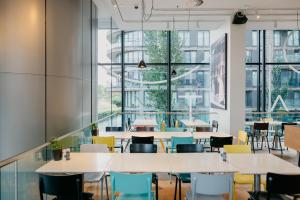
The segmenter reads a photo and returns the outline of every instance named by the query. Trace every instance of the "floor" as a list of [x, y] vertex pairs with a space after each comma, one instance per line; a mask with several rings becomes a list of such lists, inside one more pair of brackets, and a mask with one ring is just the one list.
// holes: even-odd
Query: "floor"
[[[174, 194], [175, 180], [170, 181], [168, 175], [164, 174], [159, 174], [159, 199], [162, 200], [169, 200], [174, 199]], [[280, 151], [272, 151], [273, 154], [296, 165], [297, 165], [298, 159], [297, 152], [293, 150], [284, 151], [283, 156], [282, 154], [281, 156]], [[250, 186], [244, 185], [238, 185], [236, 188], [236, 194], [237, 200], [246, 200], [248, 199], [248, 195], [247, 191], [251, 190]], [[99, 185], [100, 184], [96, 184], [92, 183], [94, 184], [85, 184], [85, 191], [91, 192], [94, 193], [94, 199], [99, 199], [100, 192]], [[187, 184], [183, 184], [182, 187], [182, 199], [184, 199], [184, 195], [185, 191], [189, 190], [191, 185]], [[258, 151], [258, 153], [267, 153], [267, 149], [262, 151]], [[228, 195], [224, 195], [224, 199], [229, 199]], [[109, 196], [111, 200], [110, 194], [109, 192]], [[154, 189], [153, 187], [153, 191], [155, 191]], [[106, 196], [104, 193], [104, 197]], [[178, 196], [177, 194], [177, 198], [178, 200]], [[105, 189], [104, 192], [105, 194]], [[105, 199], [107, 198], [102, 198]]]

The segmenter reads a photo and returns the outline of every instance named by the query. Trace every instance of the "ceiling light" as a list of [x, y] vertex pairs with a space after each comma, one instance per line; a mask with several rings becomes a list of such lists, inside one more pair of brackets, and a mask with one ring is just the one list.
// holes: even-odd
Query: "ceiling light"
[[117, 4], [116, 0], [111, 0], [111, 2], [114, 8], [117, 8]]
[[147, 66], [145, 62], [143, 61], [145, 60], [141, 60], [138, 65], [138, 68], [146, 68]]
[[194, 4], [193, 8], [194, 7], [198, 7], [200, 6], [205, 2], [202, 0], [193, 0]]
[[143, 2], [145, 1], [142, 1], [142, 10], [141, 8], [142, 12], [141, 20], [142, 36], [142, 58], [139, 63], [138, 66], [138, 68], [143, 69], [141, 68], [146, 68], [147, 66], [144, 60], [144, 28], [143, 30], [144, 26], [143, 28], [144, 14], [144, 4]]
[[256, 15], [256, 19], [260, 19], [260, 15]]
[[171, 73], [172, 76], [176, 76], [177, 74], [176, 70], [174, 68]]

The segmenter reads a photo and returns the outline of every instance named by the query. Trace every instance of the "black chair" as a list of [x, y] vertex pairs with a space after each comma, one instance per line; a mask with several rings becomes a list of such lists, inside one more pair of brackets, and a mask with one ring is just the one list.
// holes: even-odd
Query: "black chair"
[[137, 144], [131, 144], [130, 147], [130, 153], [157, 153], [157, 145], [155, 144], [139, 144], [135, 143]]
[[[176, 147], [176, 152], [179, 153], [200, 153], [204, 152], [204, 148], [202, 144], [177, 144]], [[179, 199], [181, 200], [181, 183], [191, 183], [191, 178], [189, 173], [181, 173], [179, 174], [171, 174], [171, 175], [176, 177], [175, 188], [174, 200], [176, 200], [177, 196], [177, 185], [179, 181]]]
[[[123, 131], [123, 127], [106, 127], [106, 132], [122, 132]], [[123, 153], [123, 148], [122, 144], [119, 146], [114, 146], [114, 148], [120, 148], [121, 149], [121, 153]]]
[[276, 139], [278, 139], [279, 144], [281, 152], [281, 154], [283, 154], [283, 150], [281, 142], [281, 137], [285, 136], [284, 135], [284, 130], [286, 125], [297, 125], [297, 123], [294, 123], [291, 122], [287, 123], [282, 123], [281, 126], [281, 132], [279, 132], [275, 133], [273, 138], [272, 149], [274, 149], [274, 147]]
[[39, 180], [40, 200], [44, 200], [43, 194], [51, 195], [56, 196], [56, 200], [92, 200], [93, 198], [93, 194], [91, 193], [84, 193], [83, 190], [83, 176], [82, 174], [70, 175], [52, 175], [40, 174], [39, 176]]
[[144, 137], [132, 136], [131, 141], [132, 139], [132, 144], [153, 144], [154, 142], [154, 136]]
[[[256, 138], [257, 144], [259, 139], [261, 136], [261, 151], [263, 147], [264, 137], [266, 140], [267, 144], [269, 153], [270, 153], [270, 149], [269, 144], [268, 137], [269, 123], [254, 123], [253, 130], [253, 132], [251, 136], [250, 134], [251, 142], [252, 151], [255, 153], [254, 142], [254, 138]], [[261, 134], [264, 132], [265, 132], [265, 134]]]
[[211, 127], [196, 127], [196, 132], [212, 132], [213, 130], [213, 128]]
[[[130, 147], [130, 153], [157, 153], [157, 145], [155, 144], [131, 144]], [[154, 183], [156, 188], [156, 199], [158, 199], [158, 177], [154, 172], [152, 175], [152, 183]]]
[[149, 127], [145, 126], [147, 127], [136, 127], [136, 131], [139, 132], [153, 132], [154, 131], [154, 127]]
[[286, 175], [271, 173], [267, 173], [266, 186], [266, 192], [249, 192], [251, 200], [281, 200], [292, 199], [285, 196], [286, 195], [292, 196], [294, 200], [299, 199], [300, 189], [300, 175]]
[[233, 137], [232, 136], [228, 137], [217, 137], [211, 136], [210, 139], [210, 143], [211, 151], [212, 153], [215, 148], [217, 148], [218, 149], [218, 153], [219, 152], [219, 148], [223, 148], [224, 145], [232, 145], [233, 139]]
[[214, 120], [212, 122], [212, 129], [215, 129], [215, 132], [218, 132], [218, 128], [219, 126], [218, 121]]
[[122, 132], [123, 131], [123, 127], [106, 127], [106, 132]]

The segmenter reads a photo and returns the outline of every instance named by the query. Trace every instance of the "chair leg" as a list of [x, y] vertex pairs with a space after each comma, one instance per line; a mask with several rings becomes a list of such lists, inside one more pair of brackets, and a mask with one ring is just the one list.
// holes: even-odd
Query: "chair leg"
[[108, 176], [104, 175], [105, 177], [106, 193], [106, 200], [110, 200], [109, 199], [108, 186], [107, 177]]
[[177, 185], [178, 179], [176, 175], [175, 188], [174, 200], [176, 200], [177, 192]]
[[269, 153], [271, 153], [270, 150], [268, 137], [268, 133], [265, 137], [266, 137], [267, 145]]
[[179, 200], [181, 200], [181, 194], [182, 196], [181, 191], [181, 179], [179, 179]]
[[262, 138], [261, 141], [261, 151], [263, 148], [264, 136], [260, 137]]
[[251, 144], [253, 153], [255, 153], [254, 142], [254, 138], [255, 137], [251, 136]]
[[283, 155], [283, 151], [280, 137], [278, 137], [279, 144], [281, 152], [281, 155]]
[[156, 193], [156, 200], [158, 200], [158, 179], [157, 175], [155, 179]]

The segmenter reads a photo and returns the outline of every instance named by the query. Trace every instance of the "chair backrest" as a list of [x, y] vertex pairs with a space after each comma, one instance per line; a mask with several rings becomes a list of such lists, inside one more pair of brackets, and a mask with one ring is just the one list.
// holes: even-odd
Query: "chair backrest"
[[166, 132], [184, 132], [187, 130], [184, 128], [171, 127], [167, 127], [166, 130]]
[[251, 153], [251, 146], [247, 145], [224, 145], [223, 147], [225, 152], [230, 153]]
[[247, 144], [248, 140], [248, 136], [246, 131], [240, 130], [238, 132], [238, 144]]
[[157, 153], [157, 145], [155, 144], [131, 144], [130, 147], [130, 153]]
[[214, 136], [210, 137], [210, 144], [211, 148], [221, 148], [225, 145], [231, 145], [233, 141], [233, 137], [232, 136], [228, 137], [212, 137]]
[[179, 153], [200, 153], [204, 152], [204, 148], [202, 144], [177, 144], [176, 147], [176, 152]]
[[275, 193], [278, 194], [284, 194], [291, 195], [300, 194], [300, 175], [287, 175], [271, 173], [267, 173], [267, 177], [266, 182], [267, 180], [266, 189], [269, 194]]
[[196, 132], [212, 132], [213, 130], [213, 128], [211, 127], [196, 127]]
[[284, 122], [286, 123], [282, 123], [281, 127], [283, 133], [284, 132], [285, 126], [288, 125], [297, 125], [297, 123], [291, 122]]
[[106, 144], [108, 147], [110, 151], [110, 152], [114, 152], [115, 141], [115, 137], [113, 136], [93, 136], [92, 139], [93, 144]]
[[268, 123], [269, 122], [273, 122], [274, 121], [273, 118], [262, 118], [262, 122]]
[[132, 144], [153, 144], [154, 142], [154, 136], [144, 137], [132, 136], [131, 141], [132, 139]]
[[119, 132], [123, 131], [123, 127], [106, 127], [106, 132]]
[[198, 173], [191, 173], [191, 179], [192, 195], [192, 199], [195, 199], [196, 194], [211, 195], [220, 195], [226, 193], [230, 193], [230, 199], [232, 199], [232, 191], [233, 179], [231, 174], [223, 174], [213, 175]]
[[219, 127], [218, 121], [214, 120], [212, 122], [212, 129], [215, 129], [217, 133], [218, 130], [218, 126]]
[[136, 127], [136, 131], [139, 132], [150, 132], [154, 131], [154, 127], [149, 127], [145, 126], [147, 127]]
[[148, 194], [148, 200], [152, 199], [151, 198], [152, 175], [151, 173], [147, 173], [131, 174], [124, 173], [110, 172], [111, 180], [112, 200], [115, 200], [114, 192], [119, 192], [125, 194]]
[[171, 137], [171, 152], [173, 152], [173, 151], [179, 143], [180, 144], [193, 144], [194, 140], [193, 137], [173, 137], [175, 136]]
[[261, 131], [268, 130], [269, 126], [269, 123], [254, 123], [254, 127], [253, 125], [254, 131], [256, 131], [254, 130]]
[[82, 152], [95, 153], [99, 152], [100, 153], [108, 153], [109, 151], [108, 146], [105, 144], [82, 144], [80, 147], [80, 151]]
[[68, 199], [81, 200], [82, 198], [82, 187], [83, 189], [82, 182], [82, 176], [81, 174], [73, 175], [53, 175], [39, 174], [39, 181], [40, 199], [43, 200], [43, 194], [53, 195], [57, 197], [59, 199]]

